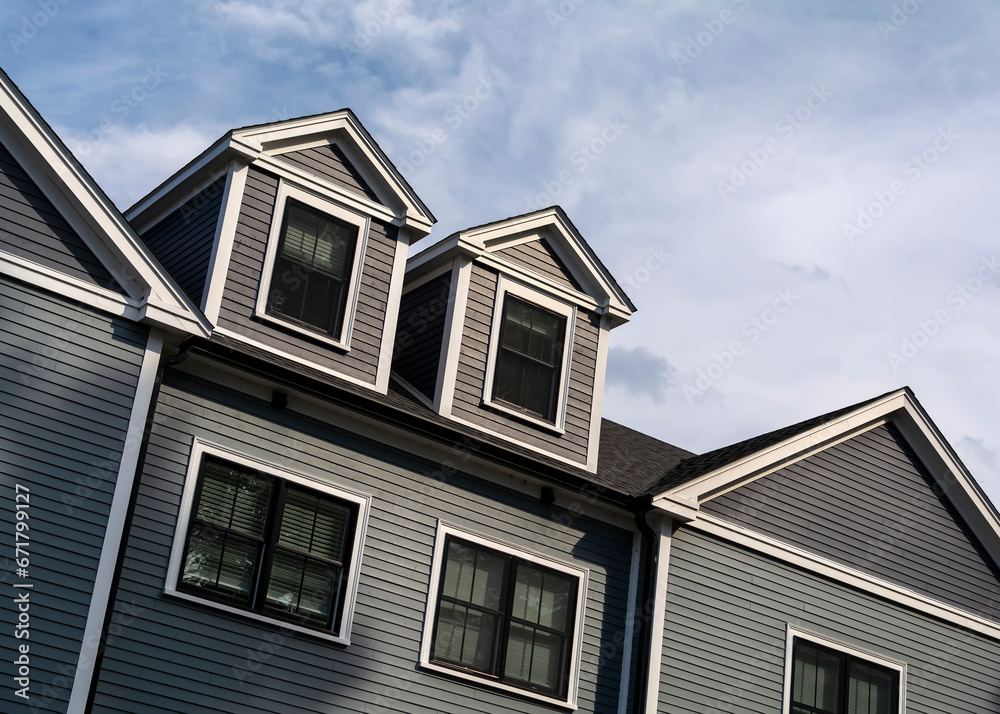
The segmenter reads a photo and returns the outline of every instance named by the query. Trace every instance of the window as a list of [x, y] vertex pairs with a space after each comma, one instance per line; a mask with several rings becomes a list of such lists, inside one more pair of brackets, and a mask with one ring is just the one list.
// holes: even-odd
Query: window
[[257, 318], [279, 324], [284, 328], [347, 349], [359, 283], [358, 279], [366, 243], [368, 219], [327, 200], [280, 182], [256, 307]]
[[495, 408], [550, 428], [562, 429], [569, 355], [575, 310], [566, 304], [501, 278], [498, 288], [484, 402]]
[[829, 643], [820, 644], [814, 637], [793, 636], [792, 651], [786, 713], [791, 714], [901, 714], [901, 688], [904, 670], [902, 665]]
[[577, 667], [586, 582], [585, 572], [530, 555], [482, 538], [445, 528], [435, 554], [435, 568], [422, 663], [428, 667], [495, 684], [507, 690], [519, 691], [564, 704], [575, 698], [572, 683]]
[[291, 474], [285, 474], [197, 444], [173, 550], [167, 592], [185, 596], [256, 617], [287, 622], [295, 629], [318, 632], [345, 640], [357, 575], [362, 526], [367, 510], [367, 500]]

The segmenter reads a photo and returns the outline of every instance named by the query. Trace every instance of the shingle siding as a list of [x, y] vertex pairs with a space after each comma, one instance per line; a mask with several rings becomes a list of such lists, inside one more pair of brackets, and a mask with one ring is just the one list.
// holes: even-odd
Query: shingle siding
[[451, 283], [451, 270], [410, 291], [403, 294], [397, 327], [392, 369], [409, 384], [431, 400], [435, 399], [435, 391], [448, 308]]
[[217, 225], [225, 189], [226, 177], [222, 176], [161, 220], [141, 236], [160, 262], [196, 305], [200, 305], [205, 287]]
[[348, 160], [341, 149], [335, 143], [296, 151], [287, 152], [276, 156], [279, 160], [284, 161], [320, 178], [379, 203], [378, 198], [356, 169]]
[[[146, 340], [146, 328], [116, 319], [0, 276], [0, 413], [0, 482], [6, 507], [0, 510], [0, 528], [11, 539], [0, 582], [30, 582], [30, 639], [16, 642], [30, 644], [31, 703], [50, 711], [65, 711], [82, 638]], [[17, 484], [28, 488], [27, 550], [30, 563], [28, 579], [16, 578], [14, 568], [15, 493]], [[18, 615], [12, 597], [3, 599], [3, 620], [14, 624]], [[13, 656], [3, 658], [0, 675], [10, 684], [14, 669]], [[16, 701], [9, 685], [3, 695], [3, 701]]]
[[121, 292], [120, 288], [112, 276], [4, 146], [0, 145], [0, 249], [36, 263], [49, 267], [91, 284]]
[[586, 463], [593, 392], [595, 382], [599, 329], [597, 317], [578, 309], [569, 379], [569, 394], [566, 411], [565, 433], [561, 435], [552, 434], [482, 406], [491, 326], [497, 287], [497, 274], [486, 268], [473, 264], [467, 310], [452, 411], [458, 417], [578, 463]]
[[[439, 466], [287, 411], [277, 412], [264, 403], [179, 374], [167, 372], [159, 398], [122, 575], [117, 608], [129, 603], [156, 615], [136, 618], [108, 648], [96, 700], [96, 712], [196, 711], [283, 713], [312, 711], [429, 713], [434, 712], [550, 712], [552, 707], [445, 676], [423, 672], [417, 667], [436, 527], [439, 518], [591, 569], [579, 711], [613, 712], [618, 691], [621, 657], [612, 644], [624, 627], [631, 533], [570, 512], [554, 513], [540, 506], [537, 499], [457, 472], [444, 477]], [[344, 647], [162, 595], [167, 565], [191, 443], [196, 436], [296, 471], [314, 474], [335, 484], [371, 494], [372, 501], [350, 646]]]
[[254, 314], [268, 236], [277, 193], [278, 178], [251, 167], [248, 175], [220, 311], [219, 326], [303, 359], [373, 385], [383, 336], [383, 329], [398, 232], [397, 227], [375, 220], [371, 221], [362, 271], [360, 292], [351, 337], [351, 351], [345, 354], [292, 331], [284, 330], [270, 322], [266, 323], [256, 320]]
[[1000, 582], [984, 551], [943, 496], [938, 486], [910, 451], [895, 428], [885, 424], [703, 504], [702, 510], [955, 606], [1000, 622]]
[[787, 624], [907, 664], [907, 714], [959, 714], [1000, 711], [1000, 642], [858, 591], [700, 532], [696, 528], [684, 527], [675, 532], [671, 546], [665, 634], [662, 645], [661, 692], [658, 711], [671, 714], [700, 714], [713, 710], [751, 714], [772, 714], [781, 711]]

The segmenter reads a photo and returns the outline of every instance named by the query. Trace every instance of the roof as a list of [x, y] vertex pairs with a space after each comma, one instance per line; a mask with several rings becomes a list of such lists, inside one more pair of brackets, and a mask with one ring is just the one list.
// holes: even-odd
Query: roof
[[885, 394], [784, 427], [696, 456], [692, 456], [675, 465], [650, 484], [645, 492], [649, 495], [658, 494], [693, 480], [701, 476], [798, 435], [835, 420], [866, 405], [879, 401], [893, 392]]
[[651, 481], [692, 453], [606, 419], [602, 421], [599, 465], [595, 474], [436, 414], [392, 379], [385, 395], [230, 337], [214, 334], [210, 340], [194, 343], [195, 348], [269, 380], [287, 384], [291, 387], [321, 392], [323, 397], [354, 410], [367, 412], [385, 422], [394, 423], [433, 439], [453, 445], [456, 438], [466, 437], [483, 456], [526, 472], [535, 472], [541, 477], [569, 488], [578, 488], [589, 483], [610, 500], [624, 504], [644, 492]]

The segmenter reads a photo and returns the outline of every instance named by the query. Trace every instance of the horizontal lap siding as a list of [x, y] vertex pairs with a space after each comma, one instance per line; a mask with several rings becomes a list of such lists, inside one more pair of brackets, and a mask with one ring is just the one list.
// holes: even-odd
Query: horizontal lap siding
[[226, 177], [222, 176], [152, 227], [141, 236], [163, 265], [196, 305], [201, 304], [225, 187]]
[[114, 290], [121, 291], [112, 276], [7, 150], [0, 144], [0, 249], [36, 263], [52, 268], [89, 283]]
[[[11, 634], [11, 652], [16, 644], [30, 644], [31, 702], [50, 711], [65, 711], [82, 637], [146, 339], [146, 329], [100, 314], [9, 279], [0, 278], [0, 409], [0, 473], [4, 504], [0, 527], [12, 542], [1, 561], [0, 583], [30, 582], [30, 639], [15, 641]], [[15, 491], [18, 484], [29, 488], [28, 526], [29, 578], [17, 578], [14, 571]], [[0, 605], [5, 623], [17, 622], [17, 610], [10, 595]], [[0, 676], [12, 683], [13, 656], [3, 658]], [[0, 701], [13, 702], [11, 685], [7, 687]], [[11, 711], [10, 705], [0, 705], [0, 710]]]
[[[286, 411], [278, 412], [262, 402], [226, 392], [184, 375], [168, 372], [159, 398], [116, 605], [124, 617], [127, 606], [140, 613], [128, 620], [106, 653], [95, 709], [104, 712], [218, 711], [280, 714], [316, 711], [427, 714], [434, 712], [552, 712], [552, 707], [420, 670], [417, 666], [437, 520], [443, 519], [591, 569], [579, 711], [612, 712], [618, 689], [620, 658], [613, 643], [624, 627], [631, 534], [577, 515], [563, 513], [558, 521], [533, 498], [457, 473], [443, 478], [437, 464], [417, 460]], [[184, 477], [194, 436], [373, 496], [350, 646], [346, 648], [162, 595]]]
[[1000, 711], [1000, 643], [803, 571], [684, 526], [676, 532], [671, 545], [659, 712], [674, 714], [702, 714], [706, 711], [737, 711], [743, 714], [773, 714], [780, 711], [783, 688], [786, 624], [908, 664], [906, 711], [910, 714], [959, 714]]
[[450, 271], [406, 293], [402, 297], [394, 349], [393, 370], [429, 399], [433, 400], [438, 373], [440, 357], [449, 302], [451, 275]]
[[542, 276], [553, 280], [565, 286], [579, 290], [580, 286], [544, 238], [497, 251], [497, 255], [504, 257]]
[[470, 285], [465, 329], [461, 348], [453, 408], [453, 414], [476, 424], [579, 463], [586, 463], [599, 330], [591, 321], [590, 314], [578, 309], [570, 371], [565, 433], [561, 435], [552, 434], [482, 406], [492, 316], [496, 297], [497, 274], [474, 264]]
[[365, 196], [373, 201], [378, 202], [378, 198], [336, 144], [331, 144], [277, 155], [278, 160], [287, 162], [309, 173], [354, 192]]
[[397, 233], [396, 227], [371, 220], [361, 279], [361, 287], [351, 335], [351, 350], [347, 355], [292, 331], [253, 318], [278, 182], [276, 178], [251, 167], [248, 176], [220, 312], [219, 326], [303, 359], [369, 383], [374, 383], [380, 349]]
[[912, 457], [901, 436], [891, 427], [883, 425], [704, 504], [703, 510], [963, 609], [1000, 621], [1000, 583], [977, 539], [960, 523], [960, 518], [942, 498], [930, 475]]

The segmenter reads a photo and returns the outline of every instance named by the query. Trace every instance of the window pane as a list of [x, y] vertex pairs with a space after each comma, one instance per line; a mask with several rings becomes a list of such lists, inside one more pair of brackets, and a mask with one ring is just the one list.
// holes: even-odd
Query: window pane
[[328, 622], [335, 597], [339, 592], [341, 568], [296, 554], [277, 549], [274, 555], [266, 598], [268, 608], [296, 614], [305, 619], [323, 623]]
[[850, 662], [848, 689], [848, 714], [890, 714], [895, 692], [898, 688], [895, 671], [857, 660]]
[[547, 367], [503, 348], [498, 356], [494, 390], [494, 398], [519, 406], [528, 411], [547, 419], [551, 419], [554, 411], [554, 387], [557, 377], [554, 367]]
[[194, 523], [191, 531], [182, 578], [183, 583], [213, 590], [248, 601], [255, 571], [259, 549], [256, 543], [206, 524]]
[[795, 644], [792, 702], [812, 707], [818, 712], [829, 712], [836, 714], [839, 704], [841, 656], [799, 641]]
[[559, 672], [561, 667], [564, 638], [515, 623], [511, 623], [507, 645], [507, 654], [504, 674], [506, 679], [515, 679], [554, 692], [559, 687]]
[[503, 585], [503, 576], [507, 558], [494, 552], [472, 546], [456, 540], [449, 540], [447, 561], [445, 567], [443, 595], [476, 605], [494, 610], [499, 609]]
[[267, 516], [272, 486], [271, 480], [252, 471], [245, 471], [226, 463], [207, 457], [204, 462], [201, 491], [196, 515], [198, 519], [242, 531], [251, 536], [262, 537]]
[[344, 505], [310, 492], [289, 488], [286, 493], [278, 544], [290, 547], [339, 562], [343, 562], [348, 520], [351, 513], [350, 509]]
[[437, 632], [434, 647], [434, 657], [466, 666], [486, 673], [490, 672], [496, 625], [496, 619], [493, 615], [477, 611], [466, 607], [441, 601], [438, 611]]

